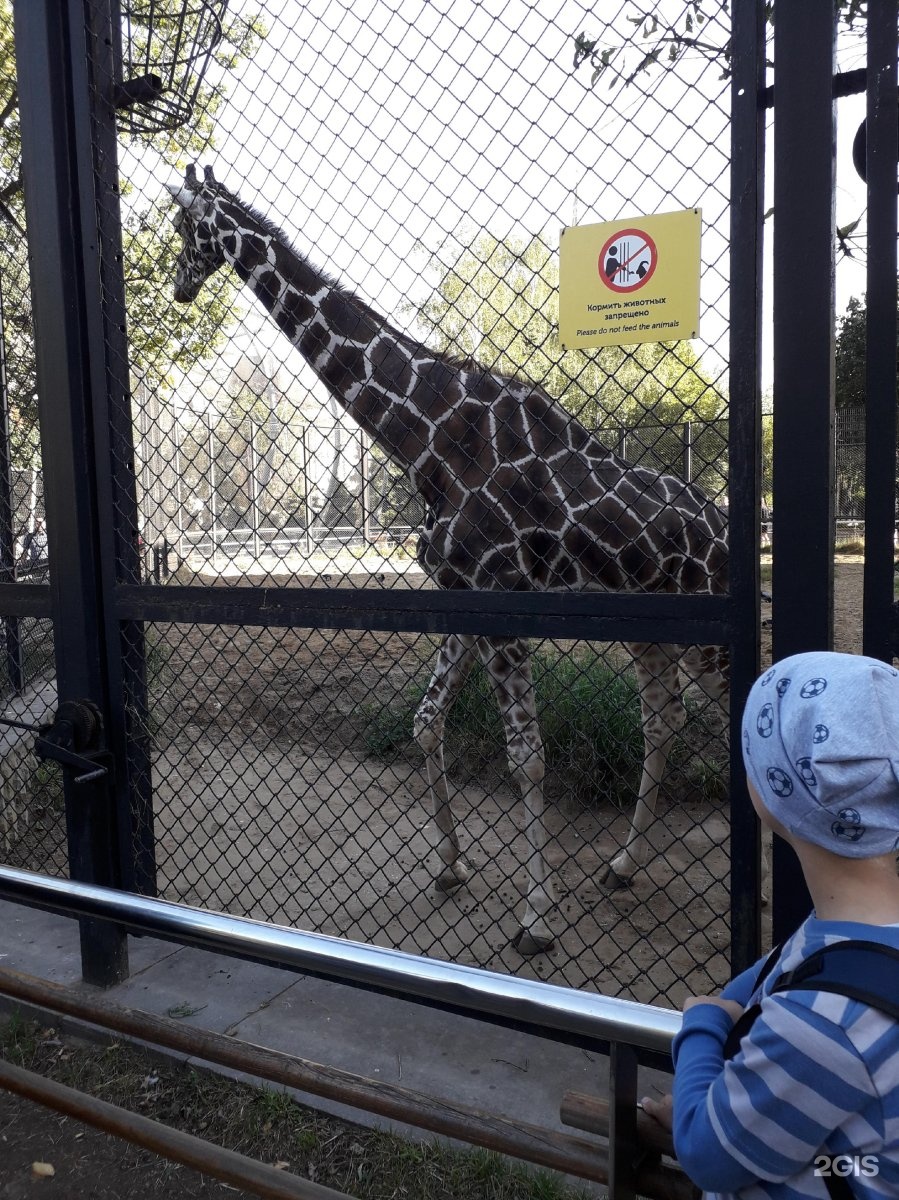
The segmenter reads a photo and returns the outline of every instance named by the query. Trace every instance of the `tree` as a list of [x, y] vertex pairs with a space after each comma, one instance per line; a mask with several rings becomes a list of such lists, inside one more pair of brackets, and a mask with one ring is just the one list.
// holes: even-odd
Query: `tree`
[[726, 408], [726, 399], [706, 373], [690, 343], [646, 343], [634, 346], [611, 346], [595, 352], [562, 349], [558, 336], [558, 261], [541, 238], [498, 238], [479, 232], [449, 267], [433, 258], [428, 269], [439, 276], [435, 289], [417, 314], [426, 340], [444, 352], [472, 358], [492, 370], [524, 378], [540, 386], [613, 449], [619, 448], [622, 430], [640, 430], [643, 436], [633, 439], [630, 455], [657, 469], [681, 470], [683, 444], [680, 425], [694, 421], [703, 439], [693, 441], [692, 453], [700, 469], [693, 474], [711, 493], [719, 493], [724, 481], [722, 456], [726, 457], [726, 435], [717, 424]]
[[[836, 338], [835, 387], [837, 407], [862, 406], [866, 403], [866, 357], [867, 311], [865, 302], [854, 297], [848, 301], [846, 313], [840, 318]], [[899, 367], [899, 344], [897, 344], [897, 367]]]
[[[127, 179], [122, 186], [126, 212], [123, 221], [123, 250], [132, 374], [145, 385], [145, 392], [158, 393], [167, 389], [172, 364], [185, 368], [218, 343], [234, 311], [235, 284], [228, 278], [206, 303], [184, 307], [159, 303], [160, 293], [174, 277], [175, 240], [167, 211], [139, 198]], [[11, 1], [0, 0], [0, 280], [3, 292], [13, 462], [19, 466], [33, 465], [38, 451], [35, 367], [21, 166], [21, 143]], [[196, 111], [189, 126], [152, 135], [136, 135], [134, 140], [164, 156], [166, 161], [182, 169], [189, 159], [212, 145], [215, 116], [227, 92], [221, 82], [201, 88]], [[222, 40], [213, 55], [219, 70], [230, 72], [251, 55], [265, 31], [257, 17], [235, 16], [225, 22]], [[188, 16], [184, 36], [190, 37], [196, 14]], [[169, 4], [161, 3], [154, 10], [163, 21]]]
[[[692, 0], [674, 7], [661, 0], [641, 0], [616, 13], [612, 19], [602, 18], [598, 5], [594, 16], [602, 31], [596, 36], [588, 36], [584, 31], [574, 37], [574, 69], [586, 64], [592, 67], [590, 85], [594, 86], [603, 78], [612, 84], [630, 85], [640, 76], [658, 66], [672, 67], [689, 53], [721, 65], [721, 79], [729, 78], [731, 71], [730, 19], [730, 0]], [[854, 31], [857, 24], [863, 24], [867, 14], [867, 0], [836, 0], [840, 20], [848, 31]], [[774, 0], [765, 0], [765, 18], [768, 26], [773, 28], [776, 12]], [[624, 20], [620, 28], [615, 28], [623, 12]]]

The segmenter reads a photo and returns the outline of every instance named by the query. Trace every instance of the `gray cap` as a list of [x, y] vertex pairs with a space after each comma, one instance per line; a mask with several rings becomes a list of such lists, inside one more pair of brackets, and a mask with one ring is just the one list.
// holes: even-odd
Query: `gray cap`
[[868, 858], [899, 850], [899, 671], [879, 661], [862, 656], [828, 652], [811, 652], [788, 657], [766, 671], [752, 686], [743, 717], [743, 755], [748, 777], [771, 815], [798, 837], [844, 857]]

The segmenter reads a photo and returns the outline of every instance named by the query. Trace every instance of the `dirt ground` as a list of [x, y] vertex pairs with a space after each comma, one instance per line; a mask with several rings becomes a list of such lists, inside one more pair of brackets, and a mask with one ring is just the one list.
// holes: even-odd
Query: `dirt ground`
[[[559, 902], [550, 922], [558, 940], [550, 953], [525, 961], [510, 947], [526, 881], [522, 805], [502, 770], [488, 778], [450, 769], [463, 851], [475, 870], [470, 885], [449, 899], [434, 892], [433, 879], [439, 869], [423, 765], [415, 751], [386, 763], [366, 751], [360, 714], [374, 704], [389, 704], [431, 665], [436, 641], [426, 636], [352, 631], [168, 626], [158, 629], [160, 660], [154, 786], [161, 889], [166, 896], [223, 910], [651, 1002], [677, 1004], [685, 993], [721, 985], [727, 975], [728, 824], [724, 802], [707, 800], [683, 771], [670, 772], [651, 834], [654, 856], [628, 889], [608, 891], [597, 880], [627, 833], [629, 813], [598, 796], [585, 806], [567, 798], [563, 781], [548, 779], [549, 862], [557, 883]], [[860, 563], [837, 564], [837, 629], [841, 649], [861, 647]], [[719, 723], [713, 714], [686, 738], [696, 754], [723, 754]], [[360, 586], [367, 577], [331, 575], [325, 586]], [[627, 657], [620, 647], [609, 647], [610, 660], [626, 668]], [[284, 577], [267, 576], [240, 581], [284, 586]]]
[[[158, 626], [152, 654], [155, 826], [161, 895], [217, 909], [651, 1002], [678, 1005], [685, 992], [719, 986], [727, 976], [729, 827], [724, 787], [710, 800], [704, 795], [690, 764], [727, 757], [715, 714], [688, 722], [680, 766], [670, 773], [651, 835], [654, 857], [628, 888], [612, 892], [599, 885], [600, 873], [626, 834], [630, 809], [593, 794], [585, 805], [571, 798], [565, 778], [548, 778], [549, 859], [559, 899], [550, 923], [558, 938], [552, 952], [524, 961], [511, 947], [526, 881], [522, 806], [500, 755], [479, 774], [449, 761], [462, 849], [475, 871], [468, 887], [449, 898], [436, 894], [433, 881], [439, 870], [424, 764], [414, 751], [386, 762], [366, 750], [364, 712], [373, 705], [391, 703], [431, 666], [436, 641], [416, 634], [183, 626]], [[836, 628], [839, 648], [860, 650], [862, 565], [856, 561], [836, 563]], [[62, 870], [65, 862], [46, 862], [47, 848], [61, 832], [44, 826], [61, 816], [48, 812], [16, 859], [18, 866]], [[609, 654], [626, 671], [628, 660], [619, 646]], [[764, 655], [770, 655], [770, 633], [765, 631]], [[252, 580], [284, 585], [283, 577]], [[319, 585], [347, 583], [335, 577]]]

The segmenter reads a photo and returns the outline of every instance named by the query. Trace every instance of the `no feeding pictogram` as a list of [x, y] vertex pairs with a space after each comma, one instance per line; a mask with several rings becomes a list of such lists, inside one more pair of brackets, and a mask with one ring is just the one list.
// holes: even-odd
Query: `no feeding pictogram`
[[619, 293], [633, 292], [643, 287], [652, 277], [658, 263], [658, 252], [655, 242], [648, 234], [636, 227], [615, 232], [605, 243], [598, 258], [598, 271], [603, 284], [613, 291]]

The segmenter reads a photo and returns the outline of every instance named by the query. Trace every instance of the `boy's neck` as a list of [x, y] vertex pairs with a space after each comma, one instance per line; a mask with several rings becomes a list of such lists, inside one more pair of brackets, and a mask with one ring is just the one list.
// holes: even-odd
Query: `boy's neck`
[[899, 924], [899, 880], [893, 855], [862, 859], [851, 859], [838, 856], [812, 844], [790, 839], [800, 861], [817, 917], [823, 920], [848, 921], [876, 925]]

